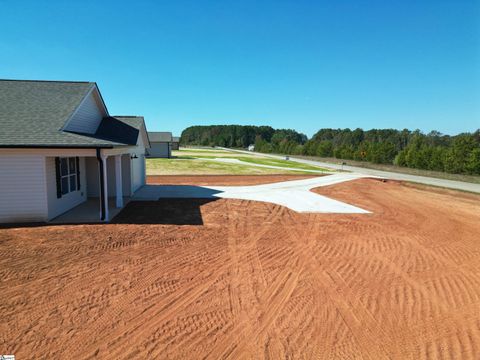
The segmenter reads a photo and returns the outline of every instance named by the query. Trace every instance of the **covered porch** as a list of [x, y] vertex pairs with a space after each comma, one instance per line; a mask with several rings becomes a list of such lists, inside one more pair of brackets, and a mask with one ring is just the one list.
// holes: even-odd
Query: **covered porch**
[[[53, 224], [63, 224], [100, 223], [105, 222], [100, 219], [99, 212], [99, 198], [88, 198], [86, 201], [50, 221]], [[105, 221], [111, 221], [124, 207], [117, 207], [115, 198], [109, 198], [108, 205], [108, 214], [109, 218]], [[130, 197], [123, 197], [123, 205], [125, 206], [131, 199]]]
[[78, 162], [80, 171], [77, 175], [80, 183], [76, 192], [49, 198], [49, 223], [90, 223], [107, 222], [117, 215], [128, 202], [135, 191], [144, 184], [144, 175], [145, 169], [144, 154], [138, 153], [127, 147], [112, 149], [96, 149], [93, 156], [82, 156]]

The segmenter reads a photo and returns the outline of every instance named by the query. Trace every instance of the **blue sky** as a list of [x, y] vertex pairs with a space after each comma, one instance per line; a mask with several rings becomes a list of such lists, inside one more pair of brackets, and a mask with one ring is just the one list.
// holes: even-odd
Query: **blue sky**
[[111, 114], [144, 115], [150, 130], [171, 130], [177, 135], [187, 126], [205, 124], [241, 124], [270, 125], [277, 128], [294, 128], [310, 136], [320, 128], [418, 128], [424, 131], [435, 129], [450, 134], [477, 129], [480, 124], [480, 1], [457, 0], [351, 1], [285, 1], [281, 0], [235, 1], [10, 1], [0, 0], [0, 77], [20, 79], [86, 80], [98, 83]]

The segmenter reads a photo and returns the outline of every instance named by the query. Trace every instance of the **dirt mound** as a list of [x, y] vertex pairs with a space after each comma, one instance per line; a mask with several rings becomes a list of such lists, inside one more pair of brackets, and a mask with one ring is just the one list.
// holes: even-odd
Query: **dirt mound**
[[[224, 199], [202, 203], [189, 203], [189, 199], [165, 204], [154, 202], [143, 208], [129, 207], [116, 224], [0, 229], [0, 353], [16, 354], [18, 358], [97, 358], [116, 359], [147, 358], [247, 358], [392, 359], [478, 358], [480, 348], [480, 196], [435, 191], [389, 182], [364, 179], [314, 190], [319, 193], [371, 210], [373, 214], [299, 214], [282, 207], [264, 203]], [[176, 225], [185, 214], [201, 220], [201, 224]]]

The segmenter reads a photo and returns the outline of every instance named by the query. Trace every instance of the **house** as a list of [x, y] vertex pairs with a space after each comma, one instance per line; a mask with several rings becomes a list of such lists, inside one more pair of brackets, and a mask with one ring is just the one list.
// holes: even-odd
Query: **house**
[[148, 152], [147, 156], [153, 158], [171, 158], [172, 142], [172, 132], [148, 132], [148, 136], [151, 146]]
[[179, 147], [180, 137], [172, 137], [172, 141], [171, 150], [179, 150]]
[[143, 117], [110, 115], [96, 83], [90, 82], [0, 80], [0, 222], [38, 222], [49, 221], [83, 206], [86, 220], [107, 221], [124, 206], [126, 200], [145, 184], [145, 150], [150, 146]]

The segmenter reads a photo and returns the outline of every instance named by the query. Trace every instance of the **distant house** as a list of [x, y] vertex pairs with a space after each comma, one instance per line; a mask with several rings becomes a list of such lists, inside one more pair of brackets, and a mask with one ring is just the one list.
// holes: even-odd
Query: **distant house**
[[124, 200], [145, 184], [145, 149], [150, 146], [143, 117], [131, 116], [110, 116], [96, 83], [92, 82], [36, 81], [0, 80], [0, 222], [26, 222], [49, 221], [80, 206], [94, 205], [91, 209], [85, 208], [86, 219], [108, 221], [114, 213], [124, 205]]
[[151, 147], [150, 148], [147, 155], [148, 157], [157, 158], [171, 158], [172, 142], [172, 132], [148, 132], [148, 135]]
[[172, 137], [172, 143], [171, 150], [179, 150], [179, 147], [180, 137]]

